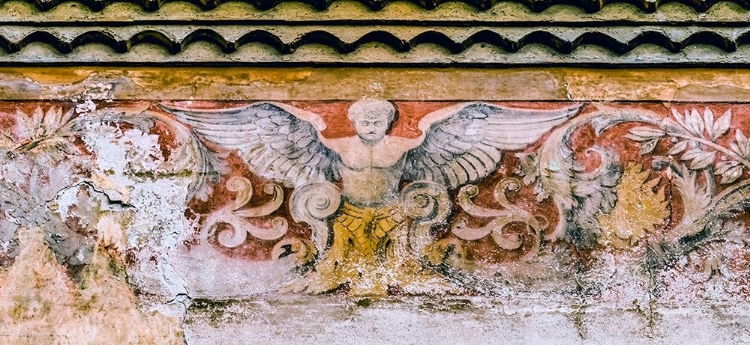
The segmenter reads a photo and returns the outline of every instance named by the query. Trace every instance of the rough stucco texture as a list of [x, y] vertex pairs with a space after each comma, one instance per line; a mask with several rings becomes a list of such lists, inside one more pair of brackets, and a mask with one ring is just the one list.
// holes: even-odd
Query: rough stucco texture
[[747, 208], [750, 201], [750, 105], [742, 103], [572, 102], [563, 95], [554, 102], [444, 101], [370, 99], [363, 101], [311, 100], [309, 95], [280, 102], [209, 100], [116, 101], [82, 97], [72, 101], [1, 101], [0, 111], [0, 343], [21, 344], [197, 344], [382, 343], [415, 344], [558, 343], [563, 344], [750, 343], [750, 238]]

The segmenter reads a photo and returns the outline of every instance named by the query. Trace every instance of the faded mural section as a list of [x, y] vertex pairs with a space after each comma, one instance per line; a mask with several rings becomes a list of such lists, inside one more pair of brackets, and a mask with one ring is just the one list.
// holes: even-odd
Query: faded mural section
[[[61, 102], [0, 102], [0, 177], [0, 264], [0, 336], [38, 344], [29, 334], [60, 343], [78, 343], [84, 333], [90, 342], [153, 343], [190, 343], [211, 343], [213, 335], [251, 323], [250, 336], [262, 343], [287, 342], [290, 331], [267, 339], [259, 320], [272, 314], [294, 326], [304, 316], [294, 303], [337, 319], [346, 308], [393, 308], [442, 318], [446, 312], [467, 316], [491, 314], [500, 309], [518, 312], [529, 305], [544, 306], [565, 316], [553, 326], [572, 330], [574, 339], [595, 338], [602, 307], [638, 315], [638, 335], [647, 339], [669, 336], [658, 324], [670, 324], [669, 308], [733, 305], [741, 329], [750, 290], [750, 253], [747, 223], [750, 116], [747, 104], [578, 103], [396, 102], [369, 99], [355, 102], [328, 101], [236, 103], [219, 101], [105, 102], [83, 106]], [[750, 341], [741, 331], [721, 338]], [[236, 338], [228, 343], [240, 343], [251, 338]]]

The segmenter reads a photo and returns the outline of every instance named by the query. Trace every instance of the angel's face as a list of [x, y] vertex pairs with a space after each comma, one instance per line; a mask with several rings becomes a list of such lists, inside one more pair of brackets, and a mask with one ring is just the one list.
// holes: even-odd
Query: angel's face
[[358, 135], [364, 142], [371, 143], [375, 143], [384, 138], [390, 124], [388, 114], [382, 113], [370, 113], [366, 114], [363, 114], [353, 119], [353, 124]]

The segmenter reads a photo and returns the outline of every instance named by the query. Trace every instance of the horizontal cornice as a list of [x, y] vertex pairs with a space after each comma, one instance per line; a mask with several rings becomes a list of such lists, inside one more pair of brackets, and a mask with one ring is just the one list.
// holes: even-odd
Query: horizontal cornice
[[[664, 0], [660, 1], [638, 0], [608, 0], [603, 1], [589, 0], [407, 0], [355, 0], [372, 10], [381, 10], [393, 3], [402, 2], [408, 2], [427, 10], [435, 9], [447, 3], [460, 2], [480, 11], [488, 10], [498, 3], [518, 3], [535, 12], [541, 12], [555, 5], [565, 5], [575, 7], [589, 13], [598, 12], [608, 5], [613, 4], [624, 3], [633, 5], [645, 12], [650, 13], [655, 12], [661, 5], [671, 3], [680, 3], [690, 7], [699, 12], [706, 12], [720, 0]], [[205, 10], [212, 10], [227, 2], [235, 2], [239, 0], [77, 0], [73, 1], [93, 11], [100, 11], [114, 4], [123, 3], [134, 4], [146, 11], [157, 11], [167, 4], [177, 2], [189, 3]], [[288, 2], [299, 2], [318, 10], [326, 10], [336, 3], [349, 0], [240, 0], [261, 10], [268, 10]], [[70, 0], [23, 0], [42, 11], [48, 11]], [[750, 0], [729, 0], [731, 2], [746, 8], [750, 7]]]
[[[520, 28], [490, 27], [451, 28], [403, 26], [391, 26], [378, 28], [341, 26], [300, 26], [288, 27], [214, 26], [210, 28], [190, 26], [169, 26], [146, 30], [139, 26], [107, 27], [66, 27], [47, 30], [25, 26], [5, 26], [0, 29], [0, 46], [5, 52], [0, 61], [33, 51], [40, 63], [46, 55], [55, 57], [57, 62], [72, 61], [95, 62], [99, 59], [126, 62], [159, 62], [165, 56], [183, 57], [193, 62], [241, 62], [254, 56], [253, 62], [340, 62], [377, 64], [385, 62], [418, 63], [440, 62], [437, 56], [456, 56], [480, 63], [521, 63], [530, 51], [539, 50], [550, 54], [549, 64], [567, 57], [584, 61], [584, 55], [596, 53], [585, 61], [594, 62], [605, 55], [613, 58], [630, 54], [632, 61], [645, 64], [669, 61], [653, 55], [676, 56], [683, 62], [690, 50], [709, 51], [719, 55], [737, 52], [733, 64], [745, 60], [747, 47], [750, 42], [750, 28], [711, 28], [699, 27], [667, 28], [655, 26], [593, 28], [558, 27], [554, 28], [524, 27]], [[652, 61], [637, 61], [637, 54], [644, 49], [652, 54]], [[157, 53], [139, 54], [145, 49], [157, 50]], [[86, 57], [87, 52], [99, 52]], [[539, 61], [543, 61], [543, 54], [539, 54]]]
[[426, 10], [410, 2], [396, 2], [379, 11], [373, 11], [357, 1], [342, 1], [333, 3], [328, 9], [321, 11], [299, 2], [287, 2], [268, 10], [260, 10], [249, 4], [241, 2], [232, 2], [221, 4], [215, 9], [206, 11], [195, 5], [185, 2], [166, 3], [159, 11], [148, 12], [133, 3], [115, 3], [100, 11], [93, 11], [74, 2], [66, 2], [47, 11], [41, 11], [30, 3], [17, 0], [0, 2], [0, 25], [60, 26], [83, 25], [148, 25], [211, 24], [215, 23], [236, 24], [310, 25], [314, 24], [401, 25], [409, 24], [427, 26], [435, 25], [444, 26], [539, 26], [543, 25], [562, 26], [665, 25], [673, 26], [712, 25], [746, 26], [750, 19], [750, 11], [732, 2], [719, 2], [707, 12], [699, 12], [686, 5], [678, 3], [667, 3], [653, 13], [646, 13], [631, 4], [617, 3], [606, 6], [599, 12], [588, 13], [576, 7], [565, 5], [555, 5], [542, 12], [536, 12], [518, 3], [502, 2], [485, 11], [479, 11], [463, 3], [457, 2], [446, 3], [433, 10]]
[[[126, 64], [289, 65], [319, 64], [324, 65], [442, 66], [446, 65], [497, 66], [571, 65], [696, 66], [743, 66], [750, 63], [750, 13], [738, 2], [713, 2], [705, 13], [693, 3], [666, 3], [648, 14], [636, 3], [611, 3], [594, 12], [565, 1], [543, 2], [550, 5], [543, 12], [518, 2], [498, 2], [483, 10], [462, 2], [447, 2], [433, 9], [427, 3], [403, 2], [378, 2], [383, 8], [374, 12], [367, 3], [355, 1], [326, 2], [325, 11], [308, 2], [279, 2], [267, 8], [248, 2], [207, 3], [161, 2], [152, 12], [142, 7], [153, 3], [116, 2], [64, 3], [55, 6], [27, 1], [12, 0], [0, 3], [0, 62], [11, 65], [80, 63], [110, 65]], [[208, 5], [217, 7], [206, 11]]]

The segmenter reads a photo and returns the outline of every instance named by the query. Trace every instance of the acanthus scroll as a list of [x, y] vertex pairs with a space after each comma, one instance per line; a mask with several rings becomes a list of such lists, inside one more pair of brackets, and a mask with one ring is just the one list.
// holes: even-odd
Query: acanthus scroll
[[451, 204], [447, 190], [444, 186], [430, 181], [417, 181], [411, 183], [404, 188], [401, 193], [401, 206], [406, 216], [414, 219], [408, 235], [409, 240], [409, 244], [414, 252], [420, 255], [425, 248], [434, 241], [429, 231], [433, 225], [444, 222], [451, 210]]
[[549, 222], [544, 216], [528, 212], [510, 202], [507, 198], [506, 193], [520, 189], [520, 183], [517, 179], [507, 178], [496, 184], [493, 196], [503, 209], [492, 209], [477, 205], [473, 200], [479, 193], [478, 187], [474, 185], [468, 185], [461, 188], [458, 195], [458, 203], [465, 212], [474, 217], [487, 218], [493, 218], [488, 224], [479, 228], [469, 228], [467, 218], [457, 218], [451, 225], [451, 230], [458, 238], [471, 241], [480, 239], [490, 235], [499, 247], [508, 250], [520, 249], [523, 244], [523, 238], [517, 234], [509, 234], [502, 232], [507, 225], [517, 222], [525, 224], [535, 242], [531, 254], [532, 255], [538, 251], [540, 243], [540, 231], [545, 229], [549, 226]]
[[[237, 247], [243, 244], [247, 238], [247, 234], [262, 240], [276, 240], [285, 235], [288, 229], [288, 221], [282, 217], [272, 217], [271, 222], [271, 227], [267, 228], [258, 227], [246, 219], [268, 216], [280, 207], [284, 199], [284, 193], [282, 188], [275, 184], [264, 185], [264, 193], [271, 196], [272, 200], [260, 206], [242, 209], [251, 201], [253, 190], [252, 182], [243, 177], [232, 177], [227, 182], [226, 186], [229, 191], [237, 193], [233, 203], [211, 213], [205, 218], [201, 231], [201, 238], [206, 239], [211, 236], [219, 229], [217, 240], [223, 246], [229, 248]], [[220, 224], [228, 225], [231, 229], [220, 229]]]
[[290, 205], [293, 220], [296, 222], [304, 222], [311, 226], [312, 230], [312, 240], [318, 253], [322, 253], [327, 248], [330, 236], [327, 219], [337, 211], [341, 203], [341, 194], [338, 187], [328, 182], [318, 182], [316, 183], [309, 183], [295, 189], [291, 196]]

